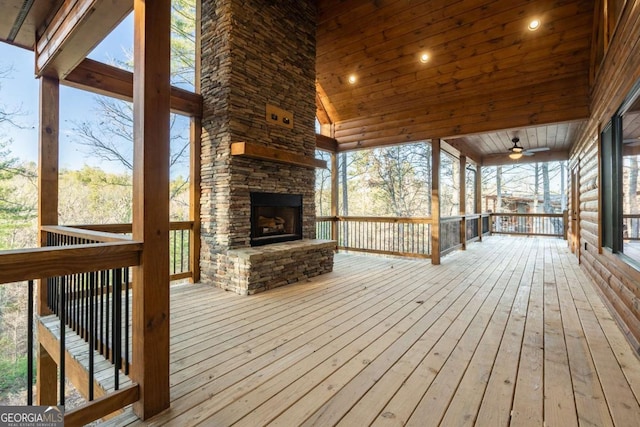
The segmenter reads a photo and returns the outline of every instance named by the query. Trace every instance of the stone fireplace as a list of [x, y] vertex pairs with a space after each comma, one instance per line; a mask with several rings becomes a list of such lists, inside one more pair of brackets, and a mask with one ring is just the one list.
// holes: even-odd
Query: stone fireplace
[[[332, 271], [335, 242], [315, 240], [315, 171], [310, 160], [315, 157], [315, 39], [316, 9], [314, 1], [202, 0], [201, 91], [203, 98], [201, 165], [201, 281], [242, 294], [250, 294]], [[233, 153], [232, 145], [247, 144], [278, 154], [260, 158]], [[285, 124], [269, 120], [267, 109], [270, 104], [290, 113]], [[286, 194], [295, 200], [295, 209], [290, 203], [274, 205], [273, 196]], [[290, 158], [303, 159], [292, 163]]]
[[268, 244], [302, 239], [302, 195], [294, 194], [283, 194], [273, 193], [251, 192], [251, 246], [260, 246]]

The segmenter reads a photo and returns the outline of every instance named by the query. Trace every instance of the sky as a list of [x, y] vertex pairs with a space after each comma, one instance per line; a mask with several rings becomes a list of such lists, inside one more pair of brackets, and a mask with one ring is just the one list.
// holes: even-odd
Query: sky
[[[21, 129], [5, 126], [0, 131], [1, 137], [14, 139], [9, 147], [13, 156], [25, 161], [38, 162], [38, 121], [39, 83], [34, 74], [35, 61], [33, 52], [19, 48], [0, 42], [0, 69], [12, 68], [8, 78], [0, 80], [0, 104], [9, 111], [19, 108], [22, 114], [15, 119], [21, 125]], [[87, 148], [73, 142], [73, 123], [98, 118], [94, 94], [61, 85], [60, 90], [60, 169], [80, 169], [85, 165], [99, 167], [110, 172], [125, 172], [124, 168], [119, 164], [102, 161], [92, 158], [87, 153]], [[87, 56], [92, 59], [110, 64], [115, 59], [125, 59], [127, 50], [131, 50], [133, 43], [133, 15], [131, 14], [101, 43]]]

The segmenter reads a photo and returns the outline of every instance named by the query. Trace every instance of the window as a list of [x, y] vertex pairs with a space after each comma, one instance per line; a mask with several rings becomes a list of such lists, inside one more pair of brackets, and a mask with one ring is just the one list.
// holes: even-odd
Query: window
[[638, 82], [616, 114], [604, 128], [601, 134], [601, 167], [602, 187], [600, 192], [602, 201], [602, 245], [613, 252], [623, 254], [624, 259], [640, 266], [640, 197], [638, 185], [638, 172], [640, 157], [640, 82]]
[[476, 169], [473, 165], [467, 163], [466, 170], [466, 187], [465, 192], [466, 198], [465, 203], [466, 213], [471, 214], [476, 213], [476, 182], [477, 178]]
[[460, 216], [460, 182], [459, 178], [460, 174], [460, 160], [442, 149], [441, 154], [440, 185], [440, 211], [441, 217]]

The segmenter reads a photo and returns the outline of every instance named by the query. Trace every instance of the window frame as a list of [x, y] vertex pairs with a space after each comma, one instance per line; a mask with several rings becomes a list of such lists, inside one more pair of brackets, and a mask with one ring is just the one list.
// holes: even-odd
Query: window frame
[[600, 217], [601, 237], [601, 244], [602, 248], [616, 255], [626, 263], [640, 270], [640, 262], [624, 254], [623, 217], [623, 196], [624, 192], [623, 181], [623, 164], [624, 160], [623, 151], [623, 117], [640, 97], [640, 79], [634, 85], [609, 122], [604, 125], [600, 133], [600, 164], [599, 168], [600, 178], [600, 197], [601, 213]]

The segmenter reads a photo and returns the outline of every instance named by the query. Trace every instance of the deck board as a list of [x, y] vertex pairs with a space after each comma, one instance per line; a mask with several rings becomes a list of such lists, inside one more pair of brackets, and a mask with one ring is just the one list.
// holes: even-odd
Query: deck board
[[478, 425], [482, 426], [531, 425], [640, 425], [640, 361], [563, 240], [554, 239], [492, 237], [442, 259], [442, 266], [432, 266], [429, 261], [338, 253], [333, 273], [245, 298], [202, 285], [182, 285], [172, 290], [171, 313], [171, 408], [144, 423], [127, 413], [107, 421], [105, 425], [246, 426], [271, 425]]

